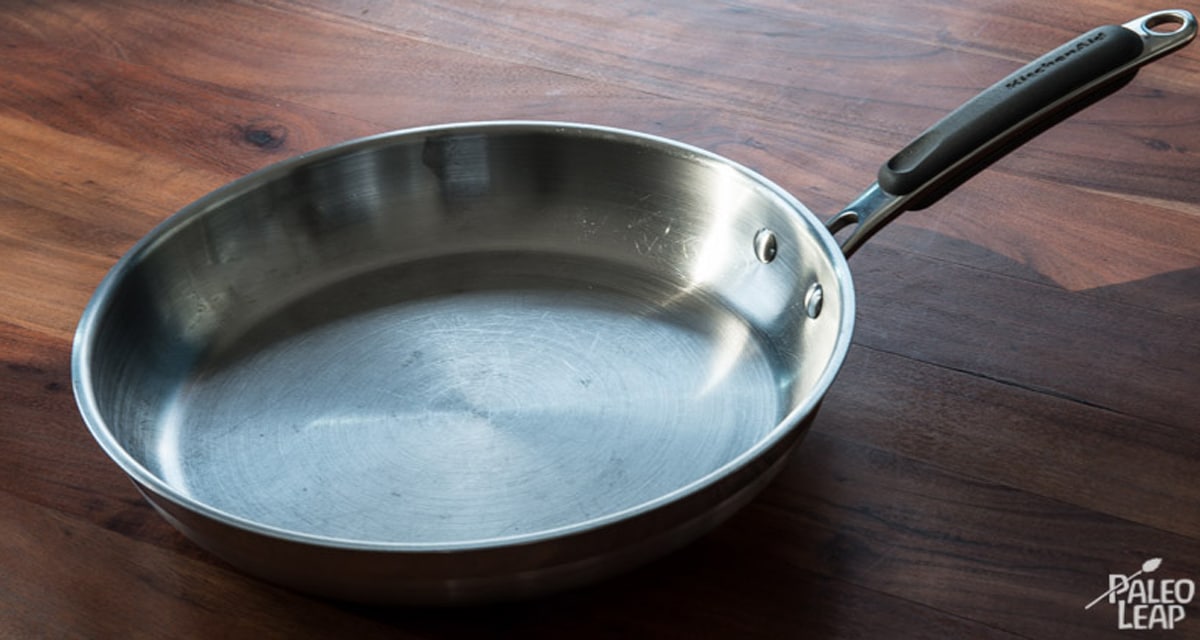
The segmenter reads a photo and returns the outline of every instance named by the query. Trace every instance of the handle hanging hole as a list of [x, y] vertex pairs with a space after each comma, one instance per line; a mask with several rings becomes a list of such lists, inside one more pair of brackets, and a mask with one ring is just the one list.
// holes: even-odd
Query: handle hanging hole
[[1176, 12], [1172, 11], [1164, 11], [1147, 16], [1142, 23], [1142, 31], [1148, 35], [1155, 36], [1167, 36], [1175, 34], [1184, 29], [1187, 23], [1187, 17]]

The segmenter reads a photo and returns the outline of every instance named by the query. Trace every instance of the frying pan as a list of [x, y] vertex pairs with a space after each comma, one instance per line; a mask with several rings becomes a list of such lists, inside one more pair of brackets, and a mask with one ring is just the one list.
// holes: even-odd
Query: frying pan
[[[679, 142], [607, 127], [541, 122], [468, 123], [400, 131], [346, 143], [284, 161], [227, 185], [189, 205], [157, 227], [112, 268], [84, 311], [74, 341], [72, 371], [77, 404], [92, 435], [162, 515], [196, 543], [250, 574], [294, 589], [339, 599], [385, 603], [457, 603], [526, 597], [595, 580], [675, 549], [726, 519], [770, 481], [809, 426], [850, 345], [855, 295], [845, 258], [896, 214], [928, 205], [1009, 148], [1131, 78], [1140, 65], [1186, 44], [1196, 33], [1196, 19], [1185, 11], [1168, 11], [1090, 31], [1014, 73], [940, 121], [882, 166], [877, 183], [825, 225], [783, 189], [732, 161]], [[833, 233], [853, 227], [840, 243]]]

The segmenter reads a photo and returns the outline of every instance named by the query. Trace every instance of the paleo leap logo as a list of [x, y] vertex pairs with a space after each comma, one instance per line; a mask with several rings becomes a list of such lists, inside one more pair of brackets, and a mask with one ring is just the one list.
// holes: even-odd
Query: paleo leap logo
[[1157, 580], [1140, 576], [1155, 572], [1162, 564], [1162, 558], [1151, 558], [1143, 563], [1141, 569], [1131, 575], [1109, 574], [1109, 589], [1086, 606], [1085, 611], [1107, 598], [1109, 603], [1117, 606], [1118, 628], [1124, 630], [1173, 629], [1185, 616], [1184, 606], [1190, 603], [1195, 595], [1195, 582], [1190, 579], [1167, 579]]

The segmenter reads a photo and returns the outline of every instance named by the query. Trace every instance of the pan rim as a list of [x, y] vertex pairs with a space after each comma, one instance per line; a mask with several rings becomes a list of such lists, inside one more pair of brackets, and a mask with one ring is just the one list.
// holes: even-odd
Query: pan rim
[[[192, 201], [159, 223], [127, 250], [102, 279], [84, 309], [74, 335], [71, 362], [72, 387], [78, 408], [93, 438], [124, 473], [138, 485], [180, 507], [217, 522], [258, 535], [306, 545], [354, 551], [416, 553], [478, 551], [557, 540], [602, 529], [678, 502], [737, 472], [780, 442], [816, 410], [844, 363], [853, 334], [855, 317], [855, 292], [848, 264], [836, 241], [820, 220], [789, 192], [757, 172], [729, 158], [680, 141], [638, 131], [595, 124], [545, 120], [484, 120], [431, 125], [395, 130], [349, 140], [288, 158], [251, 172]], [[841, 299], [838, 337], [822, 372], [804, 398], [758, 440], [729, 461], [697, 479], [637, 505], [570, 524], [517, 534], [458, 541], [386, 541], [339, 538], [267, 525], [192, 498], [152, 472], [127, 451], [106, 423], [93, 390], [92, 373], [97, 328], [113, 301], [114, 291], [131, 267], [193, 219], [288, 172], [332, 158], [414, 138], [455, 133], [499, 133], [505, 131], [605, 137], [705, 159], [724, 165], [773, 195], [812, 232], [836, 278]]]

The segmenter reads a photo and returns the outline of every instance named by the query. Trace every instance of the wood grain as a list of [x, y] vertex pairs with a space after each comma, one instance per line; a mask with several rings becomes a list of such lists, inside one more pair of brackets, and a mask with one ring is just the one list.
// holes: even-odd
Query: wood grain
[[[449, 121], [514, 118], [575, 120], [638, 129], [709, 148], [767, 175], [824, 217], [838, 210], [873, 179], [877, 165], [919, 131], [981, 88], [1079, 32], [1161, 8], [1146, 1], [1087, 0], [1049, 4], [1025, 0], [644, 2], [277, 0], [264, 2], [8, 2], [0, 18], [0, 392], [0, 637], [328, 637], [343, 631], [362, 637], [1121, 638], [1113, 608], [1082, 609], [1107, 587], [1107, 576], [1161, 556], [1163, 578], [1200, 580], [1200, 182], [1200, 44], [1149, 66], [1123, 91], [1034, 140], [927, 211], [906, 213], [851, 260], [860, 301], [855, 345], [807, 440], [775, 484], [728, 524], [677, 554], [614, 580], [541, 600], [465, 610], [388, 609], [319, 601], [257, 582], [198, 549], [156, 514], [87, 434], [71, 395], [70, 351], [75, 322], [99, 280], [135, 241], [185, 203], [241, 175], [305, 151], [384, 130]], [[1192, 603], [1178, 628], [1154, 637], [1200, 638], [1200, 603]]]

